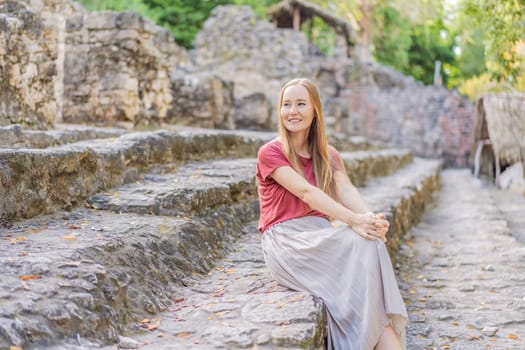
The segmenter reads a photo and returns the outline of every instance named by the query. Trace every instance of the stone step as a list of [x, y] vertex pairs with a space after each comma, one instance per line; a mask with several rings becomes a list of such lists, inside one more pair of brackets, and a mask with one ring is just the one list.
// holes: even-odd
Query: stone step
[[397, 251], [405, 233], [412, 226], [419, 221], [425, 209], [432, 199], [433, 193], [439, 189], [439, 176], [442, 166], [441, 161], [416, 157], [411, 164], [401, 169], [390, 176], [372, 179], [360, 190], [370, 207], [376, 212], [385, 212], [390, 224], [387, 246], [394, 265], [396, 261]]
[[13, 228], [0, 232], [3, 238], [0, 242], [0, 263], [2, 267], [2, 276], [0, 280], [0, 348], [18, 345], [26, 349], [34, 342], [43, 346], [57, 339], [76, 337], [77, 334], [105, 342], [114, 342], [118, 334], [124, 331], [128, 323], [166, 309], [170, 304], [171, 286], [188, 284], [195, 274], [206, 274], [241, 234], [247, 218], [253, 219], [257, 212], [257, 201], [240, 205], [223, 206], [205, 218], [180, 218], [133, 214], [120, 214], [89, 209], [78, 209], [72, 212], [63, 212], [18, 222]]
[[[247, 234], [238, 241], [235, 251], [222, 260], [206, 277], [189, 286], [176, 288], [168, 311], [134, 324], [140, 330], [128, 333], [126, 338], [120, 338], [120, 346], [126, 344], [139, 347], [144, 350], [163, 349], [240, 349], [244, 348], [261, 349], [323, 349], [323, 340], [326, 335], [326, 322], [324, 306], [320, 300], [306, 294], [289, 290], [279, 286], [273, 281], [265, 267], [260, 246], [260, 236], [254, 223], [246, 228]], [[390, 176], [372, 181], [370, 185], [361, 189], [374, 211], [384, 211], [392, 222], [392, 230], [388, 244], [390, 249], [397, 247], [397, 241], [401, 239], [400, 229], [409, 229], [402, 224], [418, 222], [425, 204], [437, 188], [441, 165], [439, 161], [416, 158], [413, 163]], [[117, 349], [118, 345], [104, 347], [107, 350]]]
[[[232, 202], [239, 202], [256, 196], [255, 174], [256, 162], [255, 157], [245, 159], [231, 159], [187, 164], [176, 168], [172, 172], [166, 173], [158, 172], [147, 174], [142, 181], [122, 186], [112, 191], [100, 193], [89, 198], [88, 202], [94, 209], [110, 210], [117, 212], [133, 212], [143, 214], [168, 215], [179, 216], [203, 215], [208, 210]], [[409, 150], [389, 150], [345, 152], [341, 156], [345, 162], [348, 173], [354, 183], [361, 185], [373, 177], [385, 176], [404, 166], [412, 160], [412, 155]]]
[[19, 218], [30, 218], [40, 214], [51, 213], [60, 210], [68, 210], [80, 204], [89, 196], [103, 190], [139, 179], [141, 173], [156, 164], [179, 163], [192, 160], [203, 160], [217, 158], [255, 156], [259, 145], [275, 136], [271, 133], [237, 132], [195, 129], [190, 131], [181, 131], [177, 132], [166, 130], [147, 132], [128, 133], [117, 138], [92, 140], [43, 149], [0, 149], [0, 226]]
[[[219, 349], [323, 349], [324, 339], [327, 335], [325, 309], [321, 300], [306, 293], [292, 291], [277, 284], [266, 269], [260, 246], [260, 236], [254, 222], [246, 227], [247, 234], [237, 242], [235, 251], [219, 262], [205, 278], [190, 286], [177, 288], [172, 297], [172, 303], [167, 311], [155, 316], [148, 317], [149, 322], [142, 324], [135, 322], [135, 331], [120, 340], [119, 344], [104, 347], [104, 350], [113, 350], [126, 343], [138, 345], [142, 350], [171, 349], [186, 349], [190, 350]], [[158, 329], [151, 331], [141, 328], [158, 324]]]
[[[255, 156], [261, 144], [275, 137], [275, 132], [231, 131], [182, 127], [176, 127], [150, 132], [128, 132], [118, 137], [102, 139], [100, 137], [112, 135], [117, 132], [112, 129], [104, 134], [102, 128], [86, 128], [84, 136], [88, 138], [95, 135], [100, 138], [39, 149], [0, 148], [0, 227], [7, 226], [15, 219], [28, 218], [61, 210], [69, 210], [79, 205], [88, 197], [98, 192], [123, 184], [138, 180], [143, 172], [156, 165], [217, 158]], [[27, 146], [37, 147], [39, 137], [30, 137], [39, 133], [49, 138], [59, 137], [54, 134], [67, 133], [67, 127], [62, 131], [21, 131], [17, 126], [5, 128], [7, 134], [11, 133], [14, 138], [9, 144], [23, 143]], [[345, 150], [369, 149], [373, 147], [365, 139], [357, 137], [352, 138], [334, 137], [335, 142]], [[78, 128], [68, 130], [80, 138], [81, 133]], [[69, 136], [61, 136], [63, 142], [69, 141]], [[24, 141], [17, 141], [18, 134]], [[29, 144], [31, 139], [35, 139], [34, 144]]]
[[383, 149], [381, 150], [374, 150], [347, 152], [342, 152], [341, 156], [345, 163], [349, 177], [355, 186], [362, 186], [370, 179], [374, 177], [385, 176], [389, 175], [412, 162], [413, 156], [411, 151], [406, 149]]
[[24, 129], [19, 125], [10, 125], [12, 126], [0, 127], [0, 148], [12, 148], [16, 149], [25, 148], [46, 148], [85, 140], [118, 137], [127, 132], [124, 128], [106, 128], [77, 125], [72, 126], [64, 125], [55, 130], [28, 130]]
[[[79, 209], [70, 213], [64, 212], [19, 222], [9, 230], [2, 230], [0, 260], [7, 270], [0, 283], [0, 302], [1, 307], [0, 334], [5, 334], [11, 344], [28, 344], [28, 333], [32, 339], [41, 343], [56, 338], [71, 337], [77, 333], [93, 338], [94, 333], [101, 341], [113, 341], [125, 328], [127, 323], [169, 307], [171, 291], [170, 286], [190, 283], [195, 273], [200, 274], [207, 272], [241, 234], [244, 223], [257, 217], [257, 199], [245, 188], [236, 202], [230, 191], [229, 202], [221, 200], [202, 201], [211, 206], [206, 210], [187, 204], [187, 212], [178, 212], [180, 218], [123, 213], [119, 215], [106, 211]], [[219, 175], [223, 183], [249, 182], [249, 170], [253, 181], [254, 159], [238, 159], [181, 166], [178, 170], [186, 187], [182, 191], [190, 198], [210, 184], [208, 177]], [[192, 172], [196, 169], [201, 169], [200, 175], [191, 177]], [[252, 181], [247, 188], [255, 188]], [[189, 217], [198, 213], [207, 215]], [[237, 169], [232, 177], [231, 168]], [[119, 190], [124, 198], [126, 192]], [[164, 183], [159, 186], [169, 189]]]
[[231, 159], [185, 164], [168, 173], [152, 173], [146, 174], [143, 180], [135, 183], [122, 186], [112, 191], [97, 194], [89, 198], [88, 202], [91, 207], [101, 210], [110, 210], [116, 212], [132, 212], [142, 214], [167, 215], [180, 217], [198, 215], [203, 215], [219, 206], [237, 203], [255, 198], [257, 194], [255, 182], [256, 158], [245, 158], [243, 159]]

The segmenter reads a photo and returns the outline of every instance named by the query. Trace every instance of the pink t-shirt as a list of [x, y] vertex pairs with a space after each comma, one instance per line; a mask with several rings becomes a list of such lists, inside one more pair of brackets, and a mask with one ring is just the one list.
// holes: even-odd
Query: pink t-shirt
[[[260, 207], [260, 215], [258, 228], [261, 233], [271, 226], [284, 221], [305, 216], [314, 216], [327, 217], [322, 213], [312, 209], [302, 200], [284, 188], [271, 177], [272, 172], [279, 167], [284, 166], [294, 167], [283, 152], [281, 142], [276, 139], [265, 144], [259, 149], [258, 156], [256, 176], [258, 188]], [[310, 184], [317, 186], [313, 170], [313, 162], [311, 158], [298, 157], [302, 164], [305, 177]], [[330, 151], [331, 155], [340, 158], [336, 151], [332, 148]]]

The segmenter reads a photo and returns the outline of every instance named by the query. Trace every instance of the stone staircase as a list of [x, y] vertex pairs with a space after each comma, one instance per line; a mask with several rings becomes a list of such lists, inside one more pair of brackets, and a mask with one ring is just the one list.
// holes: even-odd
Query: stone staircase
[[[30, 144], [39, 132], [27, 138], [25, 148], [0, 148], [0, 206], [4, 229], [0, 229], [0, 261], [3, 267], [0, 280], [0, 348], [47, 349], [139, 348], [148, 349], [224, 349], [247, 348], [269, 349], [322, 348], [326, 329], [323, 303], [313, 297], [277, 286], [265, 269], [256, 228], [258, 207], [254, 177], [257, 147], [275, 136], [271, 133], [176, 128], [145, 132], [107, 131], [94, 129], [89, 136], [56, 137]], [[349, 174], [374, 211], [385, 212], [391, 223], [389, 248], [393, 261], [404, 233], [419, 219], [439, 182], [440, 161], [414, 158], [407, 150], [376, 149], [360, 138], [332, 140], [342, 152]], [[21, 138], [28, 132], [18, 129], [9, 131]], [[75, 135], [75, 127], [70, 127], [66, 132]]]

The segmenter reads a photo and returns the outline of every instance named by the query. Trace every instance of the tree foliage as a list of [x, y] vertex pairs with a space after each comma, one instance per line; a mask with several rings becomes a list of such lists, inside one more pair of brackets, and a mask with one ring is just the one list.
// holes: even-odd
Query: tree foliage
[[157, 23], [170, 30], [173, 34], [176, 41], [186, 48], [191, 48], [195, 37], [200, 30], [203, 23], [210, 14], [214, 7], [232, 3], [231, 0], [196, 1], [192, 0], [142, 0], [145, 5], [153, 12]]
[[506, 79], [515, 82], [522, 69], [523, 59], [518, 50], [518, 43], [525, 41], [525, 0], [464, 0], [462, 4], [462, 10], [469, 16], [473, 17], [485, 30], [485, 52], [487, 59], [487, 67], [495, 79], [499, 80]]
[[410, 62], [409, 50], [413, 43], [411, 36], [412, 28], [399, 11], [392, 7], [383, 5], [377, 8], [374, 18], [374, 25], [376, 29], [374, 32], [374, 56], [380, 63], [391, 66], [401, 71], [409, 70]]
[[234, 0], [233, 3], [237, 5], [246, 5], [252, 7], [252, 8], [257, 15], [261, 18], [265, 18], [266, 17], [266, 13], [270, 7], [277, 3], [281, 1], [282, 0]]

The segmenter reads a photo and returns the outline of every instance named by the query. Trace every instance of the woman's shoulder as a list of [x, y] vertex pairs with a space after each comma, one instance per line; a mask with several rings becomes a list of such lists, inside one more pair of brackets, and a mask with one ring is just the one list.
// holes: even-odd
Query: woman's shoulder
[[259, 155], [269, 153], [273, 154], [278, 153], [282, 153], [282, 145], [279, 138], [272, 139], [274, 140], [269, 141], [261, 146], [258, 151]]
[[328, 147], [328, 151], [330, 155], [339, 155], [339, 151], [333, 146], [329, 144]]

